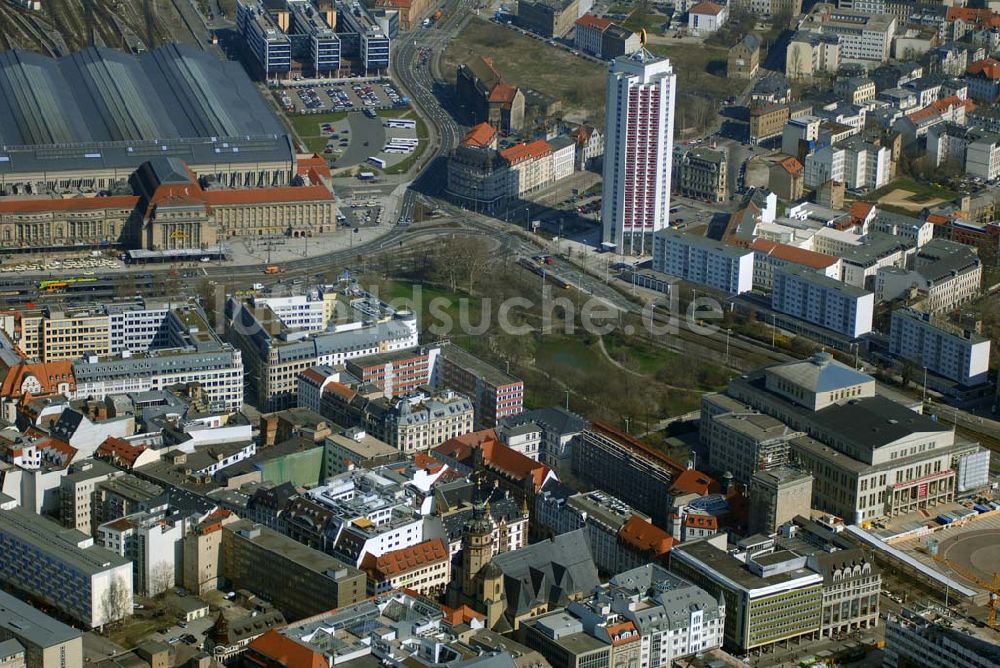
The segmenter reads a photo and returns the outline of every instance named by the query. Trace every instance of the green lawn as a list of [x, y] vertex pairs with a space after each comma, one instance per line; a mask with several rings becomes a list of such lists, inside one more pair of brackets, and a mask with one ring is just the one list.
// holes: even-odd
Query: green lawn
[[626, 367], [644, 375], [653, 376], [664, 367], [669, 360], [676, 358], [676, 354], [665, 348], [658, 347], [642, 341], [634, 340], [625, 341], [614, 333], [604, 337], [605, 346], [611, 356]]
[[320, 132], [321, 124], [337, 122], [346, 118], [347, 112], [338, 112], [334, 113], [312, 114], [301, 115], [295, 114], [286, 115], [296, 135], [309, 151], [321, 155], [329, 140]]
[[662, 25], [668, 20], [666, 16], [652, 12], [645, 11], [641, 9], [634, 9], [622, 26], [628, 30], [638, 33], [645, 28], [649, 34], [663, 35]]

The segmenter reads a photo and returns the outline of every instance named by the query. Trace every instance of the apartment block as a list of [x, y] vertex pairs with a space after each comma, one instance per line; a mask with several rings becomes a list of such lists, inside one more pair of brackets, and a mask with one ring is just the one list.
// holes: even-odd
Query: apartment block
[[[132, 569], [131, 562], [95, 545], [92, 538], [73, 529], [65, 529], [53, 521], [20, 508], [0, 510], [0, 551], [5, 557], [0, 563], [0, 578], [5, 585], [43, 602], [90, 629], [132, 615]], [[38, 564], [45, 564], [46, 568], [40, 569]]]
[[523, 410], [524, 390], [524, 382], [474, 356], [455, 344], [449, 344], [441, 347], [434, 374], [434, 384], [439, 387], [445, 387], [467, 396], [471, 399], [475, 410], [476, 423], [483, 427], [494, 427], [500, 420], [520, 414]]
[[1000, 651], [995, 644], [983, 640], [959, 628], [925, 618], [905, 608], [900, 615], [888, 615], [885, 624], [884, 665], [890, 668], [903, 668], [907, 666], [949, 666], [955, 668], [987, 668], [1000, 664]]
[[111, 478], [123, 475], [122, 471], [100, 460], [87, 460], [72, 465], [70, 472], [60, 480], [60, 521], [64, 527], [74, 529], [86, 535], [92, 535], [92, 530], [96, 528], [95, 519], [94, 495], [98, 484]]
[[616, 668], [627, 666], [673, 665], [675, 661], [721, 647], [726, 605], [701, 588], [657, 565], [647, 564], [621, 573], [564, 609], [547, 613], [525, 623], [522, 632], [527, 645], [539, 651], [554, 666]]
[[898, 309], [892, 312], [889, 340], [889, 350], [893, 355], [913, 362], [917, 368], [925, 368], [930, 372], [965, 385], [975, 385], [987, 381], [991, 341], [970, 330], [964, 330], [949, 323], [945, 319], [911, 309]]
[[876, 277], [876, 294], [879, 301], [887, 301], [902, 297], [919, 298], [921, 312], [940, 313], [954, 308], [980, 295], [982, 280], [982, 262], [974, 248], [942, 239], [933, 239], [918, 250], [914, 257], [911, 270], [893, 266], [878, 269]]
[[807, 558], [787, 550], [777, 550], [766, 553], [745, 554], [741, 557], [726, 551], [726, 535], [722, 535], [677, 545], [670, 553], [670, 570], [725, 601], [724, 645], [731, 650], [742, 652], [765, 647], [787, 639], [817, 636], [820, 630], [824, 578], [806, 567]]
[[887, 62], [890, 58], [893, 39], [896, 32], [897, 18], [886, 14], [873, 14], [854, 10], [842, 9], [826, 3], [819, 3], [812, 8], [810, 12], [800, 24], [800, 30], [838, 37], [840, 50], [839, 56], [842, 62], [879, 63]]
[[668, 228], [654, 234], [653, 269], [695, 283], [708, 286], [729, 294], [740, 294], [752, 289], [754, 258], [753, 251], [729, 245], [691, 234]]
[[965, 174], [988, 181], [993, 181], [1000, 177], [1000, 135], [989, 133], [984, 133], [975, 139], [967, 143], [965, 147]]
[[573, 473], [585, 483], [598, 487], [649, 516], [656, 525], [666, 527], [670, 506], [670, 491], [674, 482], [685, 470], [683, 466], [627, 435], [607, 425], [595, 423], [586, 428], [580, 435], [578, 444], [573, 448]]
[[350, 360], [345, 365], [347, 372], [364, 383], [370, 383], [382, 389], [386, 398], [404, 395], [431, 384], [433, 372], [437, 364], [440, 348], [434, 347], [422, 347], [422, 348], [402, 350]]
[[448, 546], [442, 538], [434, 538], [409, 546], [389, 551], [379, 556], [369, 553], [362, 560], [360, 567], [368, 576], [368, 594], [373, 595], [401, 589], [415, 591], [422, 595], [432, 597], [443, 592], [452, 578], [451, 558]]
[[[0, 659], [0, 663], [7, 668], [14, 668], [18, 665], [34, 668], [83, 668], [83, 645], [81, 632], [51, 617], [7, 592], [0, 591]], [[20, 662], [13, 660], [8, 664], [9, 659], [20, 652]], [[18, 648], [11, 647], [10, 643], [17, 644]]]
[[366, 597], [365, 575], [350, 565], [280, 534], [246, 520], [241, 520], [223, 527], [221, 549], [221, 577], [233, 588], [246, 589], [268, 600], [291, 619], [300, 619], [333, 609], [358, 603]]
[[720, 151], [701, 147], [690, 149], [676, 146], [673, 157], [674, 183], [675, 192], [685, 197], [714, 203], [723, 202], [728, 199], [727, 154], [725, 150]]
[[415, 347], [417, 343], [417, 326], [415, 316], [407, 311], [396, 312], [364, 292], [347, 287], [341, 288], [331, 287], [337, 294], [343, 310], [353, 321], [335, 325], [321, 332], [302, 332], [289, 327], [267, 306], [259, 307], [231, 298], [226, 304], [227, 332], [229, 339], [242, 353], [242, 360], [252, 381], [247, 386], [247, 400], [263, 410], [272, 411], [292, 407], [297, 401], [298, 378], [300, 373], [317, 365], [335, 366], [356, 358]]
[[871, 331], [874, 307], [874, 294], [820, 274], [796, 267], [787, 267], [776, 274], [772, 296], [772, 307], [777, 311], [821, 326], [854, 339]]

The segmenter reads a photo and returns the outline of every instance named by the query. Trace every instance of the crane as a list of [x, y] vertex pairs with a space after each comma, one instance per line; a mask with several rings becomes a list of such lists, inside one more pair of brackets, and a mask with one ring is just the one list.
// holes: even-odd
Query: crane
[[988, 583], [981, 578], [943, 557], [939, 555], [934, 557], [934, 559], [946, 565], [963, 578], [967, 580], [975, 583], [989, 593], [988, 612], [988, 616], [987, 623], [989, 627], [996, 628], [996, 624], [998, 605], [1000, 602], [1000, 572], [994, 572], [992, 576], [992, 581]]

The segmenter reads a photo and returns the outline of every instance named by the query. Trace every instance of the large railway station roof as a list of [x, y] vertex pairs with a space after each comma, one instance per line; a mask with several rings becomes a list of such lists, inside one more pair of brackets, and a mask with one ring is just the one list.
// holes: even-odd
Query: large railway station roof
[[0, 51], [0, 152], [3, 148], [157, 141], [180, 139], [281, 136], [287, 133], [238, 63], [221, 61], [210, 54], [186, 45], [173, 44], [135, 56], [112, 49], [91, 47], [58, 59], [22, 50]]

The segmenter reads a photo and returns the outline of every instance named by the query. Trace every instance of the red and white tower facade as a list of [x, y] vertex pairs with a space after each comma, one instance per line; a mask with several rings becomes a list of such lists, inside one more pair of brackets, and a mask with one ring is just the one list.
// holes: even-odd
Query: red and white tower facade
[[651, 254], [653, 233], [667, 226], [670, 204], [676, 76], [668, 59], [656, 56], [643, 48], [636, 52], [618, 57], [610, 66], [606, 97], [606, 125], [603, 169], [602, 218], [604, 242], [614, 244], [616, 252], [633, 255]]

